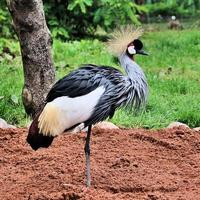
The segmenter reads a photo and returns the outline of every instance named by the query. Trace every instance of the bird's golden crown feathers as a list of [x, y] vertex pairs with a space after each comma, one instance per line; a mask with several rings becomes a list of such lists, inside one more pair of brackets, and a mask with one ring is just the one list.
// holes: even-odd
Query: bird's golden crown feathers
[[107, 43], [108, 48], [109, 52], [115, 56], [119, 56], [126, 51], [128, 45], [134, 40], [139, 38], [143, 33], [143, 29], [139, 28], [136, 28], [132, 26], [127, 26], [114, 30], [114, 31], [110, 36], [110, 38]]

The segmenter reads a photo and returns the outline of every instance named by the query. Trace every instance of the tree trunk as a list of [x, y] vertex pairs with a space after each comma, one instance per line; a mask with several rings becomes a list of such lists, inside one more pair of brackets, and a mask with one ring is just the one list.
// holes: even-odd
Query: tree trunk
[[20, 42], [24, 73], [24, 85], [22, 93], [22, 98], [26, 113], [34, 117], [44, 104], [45, 99], [48, 92], [52, 85], [55, 81], [55, 71], [53, 65], [51, 51], [51, 38], [50, 33], [46, 24], [42, 0], [8, 0], [8, 7], [13, 19], [14, 27]]

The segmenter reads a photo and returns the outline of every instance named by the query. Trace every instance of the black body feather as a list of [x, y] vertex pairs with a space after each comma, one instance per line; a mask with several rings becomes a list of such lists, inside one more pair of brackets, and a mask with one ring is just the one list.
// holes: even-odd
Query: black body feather
[[57, 82], [52, 88], [47, 96], [46, 102], [49, 102], [61, 96], [76, 97], [88, 94], [92, 91], [101, 86], [105, 86], [105, 91], [95, 108], [94, 112], [88, 120], [84, 122], [86, 126], [91, 125], [104, 120], [109, 117], [113, 117], [116, 108], [125, 103], [126, 96], [123, 98], [124, 91], [124, 87], [127, 80], [125, 76], [118, 70], [114, 68], [106, 66], [96, 66], [91, 64], [89, 65], [85, 65], [78, 69], [72, 72]]

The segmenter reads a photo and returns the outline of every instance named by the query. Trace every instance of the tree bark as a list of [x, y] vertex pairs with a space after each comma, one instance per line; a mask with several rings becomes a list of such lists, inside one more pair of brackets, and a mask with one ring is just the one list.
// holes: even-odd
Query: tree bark
[[44, 104], [46, 96], [53, 83], [55, 82], [55, 70], [54, 70], [51, 52], [51, 39], [50, 32], [46, 24], [42, 0], [7, 0], [8, 7], [13, 19], [13, 25], [19, 39], [21, 50], [23, 64], [24, 76], [24, 86], [22, 92], [22, 98], [26, 113], [34, 117]]

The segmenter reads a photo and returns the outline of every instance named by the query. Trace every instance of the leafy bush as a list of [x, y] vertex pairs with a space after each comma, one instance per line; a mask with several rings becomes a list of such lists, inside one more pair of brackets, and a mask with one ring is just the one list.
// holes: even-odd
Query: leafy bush
[[[126, 24], [133, 24], [137, 25], [140, 24], [140, 19], [146, 20], [145, 19], [147, 12], [151, 18], [159, 15], [164, 16], [169, 16], [173, 15], [180, 16], [187, 16], [197, 14], [200, 9], [200, 4], [199, 0], [150, 0], [142, 1], [146, 4], [139, 5], [135, 3], [140, 1], [120, 0], [68, 0], [70, 1], [62, 0], [43, 0], [47, 23], [54, 38], [58, 38], [62, 40], [77, 38], [82, 38], [86, 36], [93, 36], [98, 30], [102, 30], [108, 31], [113, 29], [114, 27], [119, 26]], [[14, 36], [14, 31], [11, 25], [11, 18], [7, 8], [5, 0], [0, 0], [0, 36], [8, 38]]]
[[158, 2], [160, 3], [151, 4], [147, 5], [148, 12], [150, 16], [157, 16], [161, 15], [162, 16], [170, 16], [174, 15], [179, 16], [187, 15], [189, 12], [182, 7], [180, 6], [175, 2], [171, 4], [167, 4], [163, 2]]
[[158, 16], [160, 15], [164, 17], [173, 15], [181, 17], [189, 17], [194, 15], [198, 15], [198, 11], [200, 8], [200, 4], [199, 0], [160, 0], [156, 1], [151, 1], [151, 3], [146, 4], [146, 7], [150, 16]]
[[6, 6], [6, 2], [2, 0], [0, 0], [0, 6], [1, 4], [0, 11], [0, 37], [12, 37], [14, 35], [14, 31], [11, 26], [11, 17]]
[[146, 11], [145, 7], [137, 5], [132, 1], [128, 0], [120, 1], [122, 0], [101, 0], [97, 1], [93, 0], [72, 0], [68, 2], [61, 0], [60, 1], [56, 0], [52, 1], [48, 0], [44, 2], [45, 6], [45, 11], [48, 24], [51, 30], [54, 37], [62, 39], [66, 39], [74, 37], [80, 37], [89, 36], [94, 34], [98, 27], [100, 27], [107, 31], [108, 30], [118, 26], [130, 23], [139, 24], [138, 15]]
[[[54, 38], [58, 38], [63, 40], [77, 38], [81, 38], [85, 36], [93, 36], [96, 31], [98, 27], [100, 27], [107, 31], [108, 30], [114, 28], [112, 27], [123, 25], [128, 23], [139, 24], [138, 15], [146, 11], [145, 6], [140, 6], [129, 0], [111, 0], [98, 0], [100, 1], [92, 0], [72, 0], [68, 1], [62, 0], [48, 0], [44, 1], [43, 0], [45, 13], [48, 25], [51, 31]], [[11, 17], [8, 11], [5, 0], [0, 0], [1, 7], [0, 10], [0, 36], [8, 38], [13, 37], [14, 33], [11, 23]]]
[[112, 29], [117, 26], [120, 26], [126, 24], [132, 23], [138, 25], [141, 23], [138, 20], [139, 14], [146, 13], [147, 10], [144, 6], [138, 5], [129, 0], [123, 0], [125, 1], [117, 0], [112, 1], [106, 0], [101, 0], [97, 6], [97, 9], [94, 16], [94, 23], [101, 26], [102, 27], [106, 30]]

